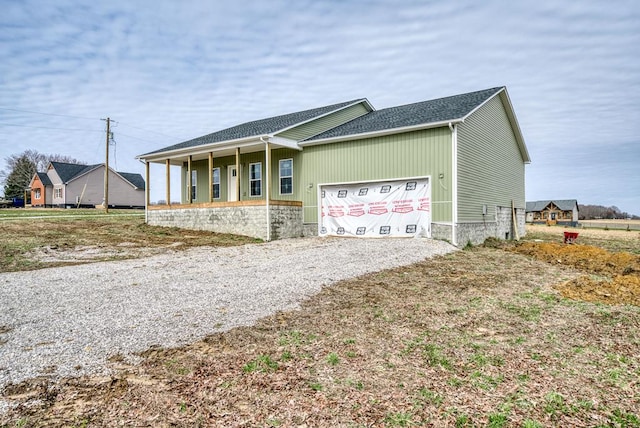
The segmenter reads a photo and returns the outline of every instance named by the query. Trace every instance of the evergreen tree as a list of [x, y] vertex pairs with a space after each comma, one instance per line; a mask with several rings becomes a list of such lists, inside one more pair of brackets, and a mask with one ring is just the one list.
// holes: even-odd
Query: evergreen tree
[[6, 198], [23, 197], [25, 189], [28, 187], [32, 178], [36, 172], [36, 164], [25, 155], [24, 154], [18, 158], [17, 158], [10, 173], [7, 176], [4, 188], [4, 194]]

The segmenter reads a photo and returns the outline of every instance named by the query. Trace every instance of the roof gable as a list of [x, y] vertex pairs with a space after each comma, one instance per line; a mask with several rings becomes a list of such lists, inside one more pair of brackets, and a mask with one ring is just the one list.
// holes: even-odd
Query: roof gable
[[72, 180], [76, 177], [85, 173], [92, 169], [93, 169], [100, 165], [86, 165], [57, 162], [53, 161], [49, 163], [53, 167], [63, 183], [67, 183]]
[[[63, 183], [67, 183], [92, 171], [98, 168], [104, 168], [104, 164], [85, 165], [64, 163], [62, 162], [51, 162], [50, 164], [55, 170]], [[116, 173], [133, 186], [139, 189], [145, 189], [145, 182], [142, 176], [137, 173], [117, 172]], [[44, 180], [48, 181], [48, 185], [53, 185], [46, 173], [37, 173], [43, 183], [46, 184]], [[43, 181], [43, 176], [45, 177]]]
[[543, 211], [552, 204], [562, 211], [569, 211], [574, 209], [578, 207], [577, 200], [573, 199], [568, 200], [550, 200], [532, 201], [526, 202], [526, 211], [529, 212], [535, 211], [536, 212]]
[[248, 122], [177, 144], [155, 151], [146, 154], [147, 155], [205, 145], [219, 142], [235, 140], [244, 138], [271, 135], [309, 121], [329, 113], [359, 102], [366, 102], [366, 99], [359, 99], [326, 106]]
[[313, 141], [362, 134], [367, 134], [387, 130], [459, 120], [463, 119], [504, 88], [497, 87], [489, 89], [432, 100], [377, 110], [337, 127], [310, 138], [304, 141]]

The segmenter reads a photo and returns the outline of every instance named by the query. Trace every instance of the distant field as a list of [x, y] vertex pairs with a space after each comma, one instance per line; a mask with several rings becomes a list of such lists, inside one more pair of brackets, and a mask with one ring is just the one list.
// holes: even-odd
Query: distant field
[[589, 228], [607, 229], [640, 230], [640, 220], [629, 220], [615, 219], [611, 220], [605, 219], [598, 220], [580, 220], [579, 223], [582, 227]]

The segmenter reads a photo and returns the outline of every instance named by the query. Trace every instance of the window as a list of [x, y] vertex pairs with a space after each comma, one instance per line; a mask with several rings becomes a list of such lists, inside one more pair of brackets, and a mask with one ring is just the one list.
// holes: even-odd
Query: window
[[212, 183], [212, 190], [213, 198], [216, 199], [220, 199], [220, 168], [214, 168], [212, 171], [213, 182]]
[[191, 201], [196, 200], [197, 194], [197, 171], [192, 169], [191, 174]]
[[262, 196], [261, 185], [262, 181], [261, 170], [262, 163], [250, 163], [249, 166], [250, 195], [251, 197], [258, 196]]
[[280, 194], [284, 195], [288, 195], [293, 193], [293, 159], [284, 159], [279, 161], [280, 190]]
[[39, 189], [35, 189], [35, 193], [34, 198], [36, 199], [40, 199], [41, 197], [41, 189], [37, 188]]
[[60, 188], [55, 188], [54, 191], [54, 198], [62, 198], [62, 189]]

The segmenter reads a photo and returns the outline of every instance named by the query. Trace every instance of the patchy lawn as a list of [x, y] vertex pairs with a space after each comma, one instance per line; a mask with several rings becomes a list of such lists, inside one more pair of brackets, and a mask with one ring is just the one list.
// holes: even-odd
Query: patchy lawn
[[[112, 377], [68, 379], [52, 384], [37, 380], [6, 388], [3, 395], [20, 403], [0, 420], [8, 426], [387, 426], [508, 426], [539, 427], [543, 426], [640, 427], [640, 308], [634, 305], [593, 303], [563, 297], [554, 287], [594, 273], [588, 267], [561, 257], [550, 262], [537, 259], [535, 248], [530, 255], [518, 254], [510, 244], [505, 249], [478, 247], [409, 266], [363, 276], [324, 289], [296, 311], [276, 314], [251, 327], [237, 328], [179, 349], [152, 349], [144, 353], [144, 363], [126, 366], [118, 356], [111, 358], [116, 372]], [[617, 271], [597, 273], [598, 279], [613, 278]], [[637, 278], [637, 270], [626, 274]]]
[[0, 272], [23, 271], [55, 266], [110, 260], [133, 258], [169, 251], [177, 251], [195, 246], [221, 246], [240, 245], [257, 241], [251, 238], [201, 231], [187, 231], [179, 229], [149, 226], [144, 223], [144, 214], [139, 211], [112, 210], [108, 216], [99, 210], [70, 210], [28, 209], [26, 210], [0, 210], [0, 224], [2, 236], [0, 240]]

